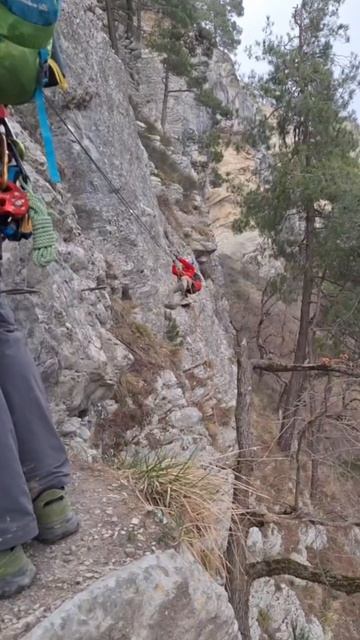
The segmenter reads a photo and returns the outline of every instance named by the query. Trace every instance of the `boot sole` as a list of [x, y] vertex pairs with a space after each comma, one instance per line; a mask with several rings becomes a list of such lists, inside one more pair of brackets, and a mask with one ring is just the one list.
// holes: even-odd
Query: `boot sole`
[[53, 544], [74, 534], [79, 530], [80, 523], [78, 518], [73, 514], [57, 525], [42, 526], [39, 530], [39, 533], [36, 539], [40, 542], [44, 544]]
[[36, 574], [36, 569], [29, 560], [27, 567], [10, 577], [5, 578], [0, 580], [0, 600], [9, 598], [21, 592], [30, 586], [32, 583]]

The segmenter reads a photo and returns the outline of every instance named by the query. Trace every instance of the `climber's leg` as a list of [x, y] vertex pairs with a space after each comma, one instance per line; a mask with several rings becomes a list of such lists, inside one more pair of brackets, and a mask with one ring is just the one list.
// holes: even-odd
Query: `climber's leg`
[[3, 395], [0, 389], [0, 599], [12, 596], [31, 585], [36, 572], [34, 567], [23, 551], [21, 544], [29, 541], [37, 535], [38, 531], [37, 521], [34, 512], [31, 498], [19, 459], [15, 430]]
[[44, 388], [34, 362], [25, 345], [24, 339], [15, 324], [12, 313], [0, 295], [0, 387], [12, 420], [22, 469], [33, 498], [37, 497], [42, 491], [52, 488], [59, 489], [68, 483], [69, 477], [69, 466], [64, 447], [54, 428]]
[[174, 294], [179, 293], [183, 293], [181, 294], [186, 295], [186, 293], [190, 292], [191, 288], [191, 279], [186, 276], [181, 277], [183, 278], [179, 278], [174, 288], [173, 292]]
[[176, 295], [178, 293], [182, 293], [183, 289], [183, 287], [181, 281], [182, 280], [178, 280], [173, 290], [173, 294]]
[[37, 535], [38, 531], [37, 521], [35, 517], [31, 498], [19, 459], [15, 430], [3, 395], [0, 389], [0, 599], [12, 596], [29, 586], [32, 582], [36, 572], [34, 567], [23, 551], [21, 544], [29, 541]]
[[183, 276], [180, 281], [181, 289], [182, 292], [184, 296], [191, 291], [192, 282], [190, 278], [186, 276]]
[[0, 551], [6, 550], [28, 541], [35, 537], [38, 532], [37, 522], [35, 517], [31, 498], [19, 459], [17, 442], [14, 427], [3, 395], [0, 390]]
[[191, 279], [184, 275], [181, 279], [178, 279], [173, 291], [173, 295], [171, 301], [164, 306], [169, 309], [174, 309], [179, 306], [186, 305], [190, 304], [190, 298], [186, 295], [191, 292]]

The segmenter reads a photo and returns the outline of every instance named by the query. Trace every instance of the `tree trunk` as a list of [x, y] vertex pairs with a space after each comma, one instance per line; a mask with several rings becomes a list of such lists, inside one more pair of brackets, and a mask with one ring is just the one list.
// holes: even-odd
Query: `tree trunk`
[[126, 35], [127, 39], [132, 40], [134, 35], [134, 7], [133, 0], [126, 0], [127, 19], [126, 26]]
[[241, 633], [242, 640], [251, 640], [249, 616], [249, 603], [251, 587], [251, 582], [245, 573], [245, 569], [247, 561], [246, 552], [246, 541], [251, 524], [250, 519], [236, 518], [233, 514], [226, 554], [227, 567], [226, 588], [230, 602], [234, 610], [236, 619]]
[[169, 94], [170, 77], [170, 73], [167, 67], [165, 67], [164, 88], [163, 100], [161, 118], [161, 125], [163, 132], [165, 132], [167, 121], [168, 106]]
[[[307, 349], [310, 324], [310, 318], [314, 277], [313, 269], [314, 255], [314, 239], [315, 217], [314, 211], [309, 209], [306, 214], [305, 245], [305, 264], [302, 291], [302, 296], [300, 320], [300, 324], [294, 360], [294, 364], [301, 364], [305, 363], [307, 356]], [[285, 396], [279, 437], [278, 441], [280, 447], [283, 451], [290, 452], [296, 431], [296, 421], [301, 397], [303, 390], [305, 376], [303, 372], [292, 372]]]
[[329, 372], [324, 394], [324, 416], [314, 423], [311, 434], [310, 442], [311, 460], [311, 472], [310, 495], [310, 499], [313, 505], [316, 501], [319, 494], [319, 482], [320, 476], [319, 472], [320, 468], [321, 438], [326, 418], [326, 414], [328, 413], [328, 407], [331, 397], [333, 389], [332, 384], [332, 377]]
[[295, 512], [298, 512], [300, 508], [301, 488], [302, 490], [301, 481], [302, 477], [301, 472], [301, 451], [303, 442], [306, 432], [306, 426], [304, 426], [299, 436], [297, 444], [297, 449], [295, 458], [296, 468], [295, 494], [294, 503]]
[[109, 35], [112, 47], [116, 55], [119, 55], [119, 50], [116, 32], [115, 21], [114, 17], [113, 4], [113, 0], [105, 0], [106, 9]]
[[235, 418], [238, 452], [235, 470], [235, 479], [240, 481], [242, 477], [251, 478], [253, 471], [254, 460], [251, 412], [252, 396], [252, 380], [253, 372], [251, 362], [248, 357], [248, 352], [247, 341], [243, 340], [240, 349], [240, 354], [238, 359], [237, 374], [237, 397], [235, 413]]
[[238, 360], [237, 381], [237, 398], [235, 415], [238, 450], [236, 464], [234, 469], [235, 483], [233, 498], [233, 512], [226, 555], [227, 565], [227, 571], [226, 588], [237, 619], [243, 640], [251, 640], [249, 621], [249, 601], [251, 584], [245, 573], [246, 559], [246, 541], [251, 523], [251, 519], [241, 516], [240, 511], [244, 510], [249, 508], [249, 492], [239, 487], [239, 482], [250, 481], [254, 465], [253, 461], [254, 457], [251, 418], [252, 384], [252, 368], [249, 360], [246, 339], [241, 344]]
[[[263, 290], [261, 299], [260, 314], [260, 318], [257, 326], [256, 337], [256, 342], [259, 353], [260, 358], [265, 360], [268, 356], [268, 352], [265, 344], [263, 341], [262, 334], [265, 323], [270, 314], [273, 303], [268, 310], [268, 305], [271, 301], [275, 294], [273, 293], [269, 293], [269, 280]], [[258, 376], [259, 382], [261, 382], [263, 375], [263, 371], [260, 370]]]
[[136, 7], [137, 28], [137, 39], [140, 44], [142, 41], [142, 11], [143, 5], [142, 0], [137, 0]]
[[[317, 410], [316, 393], [316, 383], [314, 375], [310, 375], [309, 390], [309, 402], [311, 426], [309, 436], [309, 447], [311, 458], [310, 502], [313, 503], [318, 492], [319, 478], [319, 464], [320, 442], [320, 432], [324, 423], [324, 418], [315, 419], [318, 409]], [[315, 311], [311, 323], [309, 334], [309, 357], [312, 362], [315, 362], [317, 358], [316, 339], [316, 331], [319, 318], [323, 284], [326, 272], [324, 272], [317, 288], [316, 305]], [[324, 397], [326, 406], [326, 390]]]

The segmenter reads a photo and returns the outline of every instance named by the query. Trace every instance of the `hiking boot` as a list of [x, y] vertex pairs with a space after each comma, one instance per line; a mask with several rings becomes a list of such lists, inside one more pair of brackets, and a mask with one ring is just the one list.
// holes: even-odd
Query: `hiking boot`
[[31, 585], [36, 574], [36, 570], [29, 558], [24, 553], [22, 546], [18, 546], [10, 550], [0, 551], [0, 599], [8, 598], [22, 591]]
[[79, 528], [79, 520], [72, 510], [69, 500], [64, 489], [50, 489], [41, 494], [34, 502], [34, 511], [37, 519], [39, 531], [37, 538], [40, 542], [50, 544], [54, 543], [75, 533]]

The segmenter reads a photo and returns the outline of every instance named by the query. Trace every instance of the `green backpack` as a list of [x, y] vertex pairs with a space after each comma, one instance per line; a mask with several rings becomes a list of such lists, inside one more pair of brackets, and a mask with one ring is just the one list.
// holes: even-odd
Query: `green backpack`
[[39, 79], [41, 63], [39, 53], [42, 50], [50, 56], [55, 26], [59, 15], [59, 0], [0, 0], [0, 104], [11, 105], [23, 104], [30, 101], [34, 96]]
[[50, 128], [47, 119], [43, 88], [58, 84], [66, 89], [66, 84], [62, 71], [58, 64], [52, 57], [53, 42], [55, 26], [59, 16], [60, 8], [60, 0], [0, 0], [0, 105], [18, 105], [27, 103], [34, 98], [37, 104], [39, 119], [47, 155], [50, 177], [53, 182], [59, 182], [60, 178], [57, 169]]

